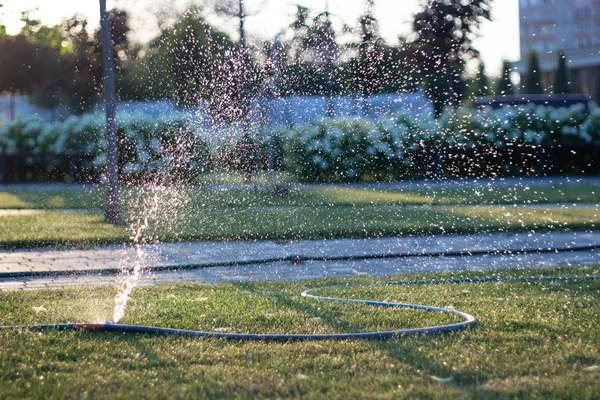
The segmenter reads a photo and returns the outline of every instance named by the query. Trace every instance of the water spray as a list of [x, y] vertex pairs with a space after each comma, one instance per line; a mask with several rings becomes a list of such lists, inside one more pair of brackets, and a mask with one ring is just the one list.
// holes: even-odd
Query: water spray
[[[312, 294], [317, 291], [331, 289], [345, 289], [372, 286], [405, 286], [455, 284], [469, 284], [499, 282], [557, 282], [590, 281], [600, 280], [600, 276], [572, 276], [542, 277], [513, 277], [503, 278], [497, 277], [475, 278], [442, 279], [345, 284], [308, 289], [302, 292], [301, 296], [319, 301], [327, 301], [388, 308], [405, 309], [459, 316], [463, 320], [456, 323], [417, 328], [367, 332], [323, 334], [272, 334], [250, 333], [228, 333], [222, 332], [189, 330], [149, 326], [120, 324], [116, 322], [55, 324], [20, 326], [0, 326], [0, 330], [71, 330], [87, 332], [104, 332], [142, 334], [169, 335], [202, 338], [216, 338], [238, 340], [269, 341], [305, 341], [328, 340], [376, 339], [397, 338], [412, 335], [427, 335], [464, 330], [475, 326], [478, 321], [473, 315], [456, 309], [406, 303], [386, 302], [361, 299], [352, 299]], [[547, 249], [554, 252], [565, 249]]]

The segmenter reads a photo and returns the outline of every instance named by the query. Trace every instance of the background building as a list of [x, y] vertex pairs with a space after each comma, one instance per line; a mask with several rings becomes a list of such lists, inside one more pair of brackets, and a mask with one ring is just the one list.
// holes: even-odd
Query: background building
[[600, 100], [600, 0], [519, 0], [521, 60], [515, 64], [516, 69], [522, 76], [527, 73], [527, 62], [530, 53], [533, 49], [539, 54], [542, 72], [542, 82], [544, 87], [551, 91], [554, 80], [554, 74], [558, 61], [558, 51], [563, 50], [566, 54], [572, 91], [587, 94]]

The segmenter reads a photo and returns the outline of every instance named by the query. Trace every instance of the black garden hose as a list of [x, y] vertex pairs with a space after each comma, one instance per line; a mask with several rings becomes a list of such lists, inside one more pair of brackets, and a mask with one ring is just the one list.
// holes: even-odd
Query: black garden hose
[[218, 338], [240, 340], [278, 341], [348, 340], [353, 339], [380, 339], [398, 337], [417, 334], [423, 335], [462, 330], [477, 324], [476, 317], [458, 310], [423, 305], [355, 299], [320, 296], [311, 293], [317, 290], [326, 289], [361, 287], [372, 285], [420, 285], [500, 282], [537, 282], [560, 281], [585, 281], [600, 280], [600, 276], [578, 276], [572, 277], [562, 276], [560, 277], [527, 277], [505, 278], [492, 277], [486, 278], [470, 278], [439, 280], [426, 280], [366, 283], [329, 286], [305, 290], [301, 295], [305, 297], [323, 301], [332, 301], [365, 305], [369, 306], [408, 309], [457, 315], [463, 318], [462, 322], [450, 324], [419, 328], [384, 331], [349, 333], [321, 334], [271, 334], [231, 333], [189, 330], [148, 326], [119, 324], [109, 322], [98, 324], [77, 323], [19, 326], [1, 326], [0, 330], [76, 330], [83, 331], [155, 334], [209, 338]]

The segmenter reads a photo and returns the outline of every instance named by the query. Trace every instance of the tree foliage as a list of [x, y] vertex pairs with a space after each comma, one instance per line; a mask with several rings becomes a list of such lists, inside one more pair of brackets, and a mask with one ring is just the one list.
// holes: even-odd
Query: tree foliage
[[570, 93], [570, 84], [569, 80], [565, 53], [561, 50], [558, 54], [558, 63], [557, 68], [555, 72], [554, 94], [566, 94]]
[[290, 26], [292, 30], [292, 39], [285, 46], [291, 54], [285, 59], [289, 62], [284, 68], [283, 93], [289, 94], [312, 95], [328, 95], [337, 94], [341, 91], [340, 80], [341, 72], [339, 63], [340, 49], [334, 29], [328, 12], [322, 12], [311, 18], [311, 9], [298, 5], [295, 19]]
[[[40, 87], [45, 87], [53, 93], [64, 84], [61, 79], [59, 66], [62, 61], [57, 50], [42, 43], [29, 41], [23, 33], [15, 36], [0, 36], [0, 92], [4, 91], [14, 94], [28, 94]], [[54, 106], [54, 102], [49, 102]]]
[[79, 15], [75, 15], [64, 22], [63, 27], [68, 42], [71, 48], [71, 53], [68, 59], [66, 68], [70, 77], [69, 83], [65, 89], [67, 96], [67, 103], [70, 109], [76, 113], [80, 114], [89, 110], [97, 99], [100, 88], [100, 81], [102, 76], [101, 63], [101, 55], [95, 47], [92, 35], [88, 31], [88, 23], [85, 17]]
[[164, 70], [162, 75], [171, 83], [171, 98], [181, 106], [190, 106], [199, 105], [204, 101], [208, 101], [218, 117], [236, 119], [225, 107], [235, 108], [234, 103], [240, 99], [237, 94], [235, 73], [240, 66], [240, 60], [236, 58], [235, 46], [228, 35], [215, 29], [202, 18], [200, 9], [191, 8], [171, 27], [164, 29], [159, 37], [152, 41], [149, 49], [157, 59]]
[[515, 94], [514, 91], [514, 87], [511, 78], [512, 68], [511, 64], [508, 60], [504, 60], [502, 67], [502, 74], [498, 82], [498, 87], [497, 85], [496, 91], [497, 95], [511, 95]]
[[532, 50], [529, 54], [528, 63], [527, 73], [525, 81], [525, 87], [524, 87], [526, 94], [544, 94], [544, 89], [542, 85], [540, 64], [538, 55], [536, 51]]
[[[2, 36], [6, 36], [6, 27], [0, 20], [0, 37]], [[0, 9], [3, 8], [3, 4], [0, 3]]]
[[[310, 95], [330, 95], [355, 93], [365, 97], [378, 93], [398, 92], [404, 90], [414, 90], [414, 85], [410, 85], [410, 77], [404, 68], [408, 52], [403, 47], [402, 41], [397, 45], [388, 45], [379, 35], [377, 21], [373, 13], [374, 4], [373, 0], [368, 0], [364, 11], [355, 27], [345, 25], [341, 33], [334, 31], [330, 19], [335, 17], [326, 12], [316, 14], [307, 8], [302, 6], [298, 6], [295, 19], [290, 25], [292, 39], [284, 45], [288, 52], [287, 63], [284, 73], [284, 93]], [[351, 35], [343, 45], [338, 43], [339, 37], [345, 35]]]
[[[55, 108], [63, 104], [78, 114], [88, 111], [99, 97], [102, 76], [101, 49], [98, 30], [93, 34], [88, 33], [87, 18], [77, 15], [65, 20], [62, 24], [51, 26], [44, 25], [37, 19], [33, 18], [29, 12], [23, 12], [21, 19], [23, 26], [20, 33], [14, 36], [0, 35], [0, 91], [30, 94], [33, 102], [46, 108]], [[118, 76], [123, 76], [122, 62], [127, 59], [129, 52], [129, 43], [127, 38], [129, 27], [127, 12], [113, 8], [109, 13]]]
[[[489, 19], [491, 0], [423, 0], [424, 11], [415, 16], [414, 27], [417, 34], [415, 40], [408, 44], [401, 38], [398, 43], [388, 44], [380, 37], [374, 11], [374, 0], [365, 0], [365, 9], [355, 27], [346, 26], [338, 33], [331, 22], [337, 17], [327, 12], [317, 12], [298, 5], [295, 19], [289, 26], [291, 40], [285, 41], [286, 34], [280, 36], [277, 70], [277, 93], [328, 96], [354, 93], [366, 98], [378, 93], [416, 90], [423, 81], [439, 112], [444, 105], [456, 103], [464, 90], [463, 74], [465, 61], [476, 56], [472, 41], [482, 20]], [[129, 14], [123, 10], [114, 9], [109, 12], [119, 98], [129, 100], [169, 99], [182, 107], [204, 106], [220, 122], [239, 122], [250, 97], [255, 95], [272, 73], [271, 57], [267, 51], [261, 54], [249, 43], [246, 62], [242, 62], [240, 48], [228, 35], [208, 23], [200, 7], [191, 6], [184, 13], [171, 15], [168, 22], [160, 25], [160, 34], [148, 43], [133, 45], [129, 39]], [[11, 85], [26, 93], [34, 93], [34, 101], [47, 107], [64, 104], [77, 113], [86, 112], [99, 100], [102, 86], [101, 44], [98, 31], [90, 31], [86, 18], [75, 16], [56, 26], [45, 26], [29, 14], [23, 13], [24, 28], [20, 38], [9, 39], [27, 42], [16, 65], [32, 65], [38, 63], [27, 59], [43, 53], [37, 75], [32, 78], [30, 70], [12, 71]], [[19, 73], [29, 75], [25, 78], [15, 75]]]
[[473, 48], [472, 43], [480, 24], [485, 20], [491, 20], [491, 5], [494, 0], [422, 0], [423, 11], [416, 14], [413, 23], [413, 28], [417, 36], [411, 44], [414, 52], [414, 62], [425, 84], [426, 91], [434, 103], [436, 115], [440, 115], [444, 106], [458, 103], [464, 91], [463, 77], [466, 60], [479, 56], [477, 50]]
[[479, 67], [476, 78], [476, 82], [475, 82], [477, 86], [476, 95], [481, 97], [482, 96], [488, 96], [490, 93], [490, 89], [489, 80], [486, 74], [485, 68], [485, 64], [482, 62], [480, 62]]

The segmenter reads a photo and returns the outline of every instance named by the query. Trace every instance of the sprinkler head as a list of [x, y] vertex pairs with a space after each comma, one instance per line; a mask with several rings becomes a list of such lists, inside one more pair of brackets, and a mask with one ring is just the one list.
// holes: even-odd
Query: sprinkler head
[[89, 324], [85, 323], [87, 324], [75, 324], [74, 326], [74, 330], [82, 331], [87, 332], [102, 331], [104, 324]]

